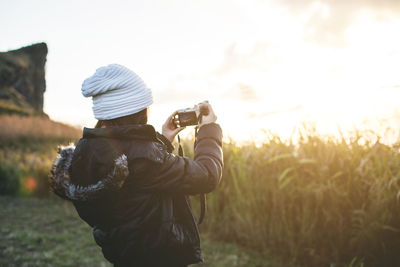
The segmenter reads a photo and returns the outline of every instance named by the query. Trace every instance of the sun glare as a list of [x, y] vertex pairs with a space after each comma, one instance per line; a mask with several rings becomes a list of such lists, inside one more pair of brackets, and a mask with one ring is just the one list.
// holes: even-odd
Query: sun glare
[[[356, 129], [369, 128], [376, 130], [378, 134], [385, 134], [386, 127], [382, 127], [382, 119], [390, 120], [392, 125], [398, 120], [394, 117], [398, 104], [395, 100], [400, 94], [395, 90], [399, 85], [398, 71], [400, 70], [400, 25], [398, 20], [381, 22], [367, 12], [361, 12], [346, 32], [346, 45], [342, 47], [326, 47], [304, 42], [296, 43], [291, 46], [266, 46], [265, 51], [253, 45], [253, 52], [248, 48], [235, 51], [236, 57], [246, 59], [246, 55], [253, 56], [251, 64], [244, 60], [220, 82], [231, 88], [239, 81], [246, 81], [247, 86], [252, 89], [254, 98], [250, 99], [240, 96], [240, 91], [231, 90], [231, 97], [235, 98], [239, 97], [239, 101], [222, 100], [221, 110], [230, 110], [221, 116], [230, 135], [239, 140], [253, 140], [260, 135], [260, 129], [266, 129], [284, 137], [290, 137], [294, 129], [304, 122], [313, 124], [323, 134], [338, 135], [342, 133], [348, 133]], [[329, 17], [329, 6], [315, 3], [309, 11], [311, 13], [320, 12], [322, 17]], [[269, 68], [261, 68], [269, 63], [277, 59]], [[391, 99], [388, 95], [397, 96]], [[391, 143], [398, 140], [392, 138]]]
[[[45, 110], [52, 118], [73, 124], [92, 127], [95, 122], [92, 112], [90, 99], [84, 99], [79, 90], [84, 78], [89, 76], [99, 66], [115, 62], [125, 65], [138, 73], [153, 90], [154, 100], [150, 122], [159, 130], [166, 117], [176, 109], [187, 107], [208, 99], [216, 110], [226, 135], [238, 140], [255, 140], [267, 130], [287, 138], [305, 122], [314, 124], [319, 132], [338, 135], [338, 127], [344, 132], [363, 126], [367, 120], [372, 128], [378, 128], [379, 121], [386, 119], [396, 123], [396, 119], [391, 119], [398, 110], [400, 58], [400, 19], [396, 11], [371, 4], [360, 5], [352, 3], [346, 5], [329, 1], [292, 2], [248, 0], [231, 2], [228, 10], [226, 3], [205, 2], [198, 6], [185, 5], [185, 12], [172, 8], [168, 14], [150, 4], [143, 4], [143, 12], [152, 11], [160, 21], [169, 21], [161, 24], [152, 17], [123, 17], [126, 21], [117, 28], [102, 28], [101, 35], [118, 37], [118, 42], [107, 40], [101, 42], [79, 37], [88, 35], [84, 27], [75, 32], [73, 36], [53, 36], [48, 40], [49, 50]], [[64, 40], [86, 39], [83, 52]], [[83, 17], [77, 16], [77, 22], [82, 25], [90, 22], [81, 22]], [[66, 57], [73, 49], [75, 57]], [[69, 103], [74, 103], [76, 108], [71, 109]], [[81, 64], [76, 64], [77, 59], [82, 60]], [[134, 36], [125, 34], [134, 31]]]

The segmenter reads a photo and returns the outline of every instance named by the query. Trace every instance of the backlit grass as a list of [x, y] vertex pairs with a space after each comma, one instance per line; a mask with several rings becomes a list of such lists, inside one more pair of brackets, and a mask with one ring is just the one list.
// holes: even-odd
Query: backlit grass
[[[216, 191], [208, 195], [208, 212], [205, 222], [200, 226], [201, 232], [206, 233], [208, 240], [224, 241], [228, 244], [234, 243], [252, 250], [258, 251], [257, 258], [266, 253], [284, 266], [400, 266], [400, 153], [398, 144], [386, 145], [380, 142], [380, 138], [369, 131], [355, 133], [353, 137], [340, 139], [320, 136], [313, 131], [303, 131], [294, 142], [283, 141], [277, 136], [267, 136], [262, 144], [239, 145], [232, 142], [224, 144], [224, 161], [225, 165], [222, 181]], [[22, 142], [4, 142], [0, 155], [1, 173], [10, 173], [19, 177], [21, 192], [26, 192], [26, 185], [32, 185], [31, 177], [37, 180], [37, 188], [32, 192], [40, 194], [48, 192], [47, 175], [55, 157], [57, 144], [70, 141], [64, 138], [62, 142], [52, 138]], [[185, 141], [184, 145], [186, 155], [192, 155], [192, 141]]]
[[217, 190], [209, 196], [207, 223], [203, 227], [222, 239], [235, 242], [261, 251], [269, 250], [273, 256], [287, 263], [293, 263], [305, 266], [340, 266], [350, 264], [354, 266], [400, 266], [400, 154], [398, 145], [388, 146], [380, 143], [378, 137], [376, 142], [369, 142], [358, 136], [345, 140], [333, 140], [333, 138], [322, 138], [312, 133], [300, 137], [299, 143], [282, 142], [278, 137], [272, 137], [260, 146], [251, 145], [241, 146], [225, 143], [224, 152], [225, 167], [222, 182]]

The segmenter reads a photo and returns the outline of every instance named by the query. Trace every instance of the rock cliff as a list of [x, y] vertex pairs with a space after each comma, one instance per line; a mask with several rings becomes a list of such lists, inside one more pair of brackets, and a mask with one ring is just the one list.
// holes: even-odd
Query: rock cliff
[[28, 115], [37, 114], [43, 114], [43, 95], [46, 89], [45, 72], [45, 66], [48, 49], [45, 43], [32, 44], [33, 45], [6, 52], [0, 52], [0, 113]]

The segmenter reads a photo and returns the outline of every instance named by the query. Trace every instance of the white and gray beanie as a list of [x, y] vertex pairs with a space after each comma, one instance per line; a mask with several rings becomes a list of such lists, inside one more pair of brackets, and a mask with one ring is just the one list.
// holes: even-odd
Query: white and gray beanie
[[132, 71], [122, 65], [114, 64], [110, 64], [110, 65], [98, 68], [94, 74], [85, 80], [82, 85], [82, 94], [86, 97], [92, 97], [93, 103], [93, 110], [95, 118], [99, 120], [108, 120], [133, 114], [142, 110], [149, 106], [153, 103], [152, 94], [151, 90], [148, 88], [140, 77]]

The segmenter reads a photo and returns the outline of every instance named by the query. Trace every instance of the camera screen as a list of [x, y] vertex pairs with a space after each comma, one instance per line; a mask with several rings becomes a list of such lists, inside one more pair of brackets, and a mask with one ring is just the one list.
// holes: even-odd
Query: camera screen
[[187, 112], [179, 112], [178, 114], [179, 124], [181, 127], [193, 125], [197, 125], [198, 124], [198, 120], [195, 111], [191, 111]]

